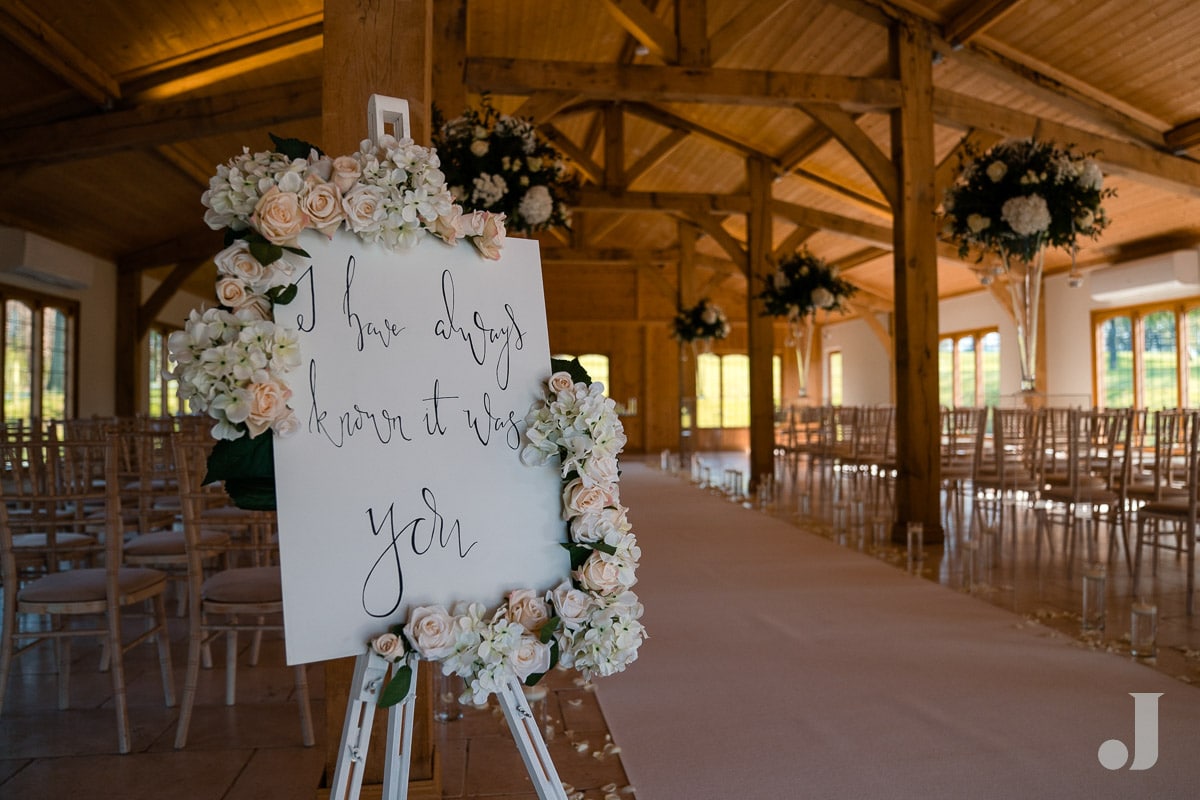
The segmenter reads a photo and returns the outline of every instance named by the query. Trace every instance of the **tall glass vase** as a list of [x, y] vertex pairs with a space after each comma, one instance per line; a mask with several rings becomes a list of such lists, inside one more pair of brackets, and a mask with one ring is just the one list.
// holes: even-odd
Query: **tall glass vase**
[[789, 343], [794, 348], [797, 360], [798, 378], [798, 393], [800, 398], [808, 398], [807, 386], [814, 335], [815, 320], [813, 313], [808, 313], [789, 321]]
[[1038, 345], [1038, 318], [1044, 266], [1045, 246], [1036, 249], [1032, 257], [1027, 260], [1019, 254], [1002, 250], [1001, 255], [1008, 278], [1008, 284], [1017, 330], [1018, 353], [1021, 373], [1021, 392], [1036, 392], [1036, 365]]

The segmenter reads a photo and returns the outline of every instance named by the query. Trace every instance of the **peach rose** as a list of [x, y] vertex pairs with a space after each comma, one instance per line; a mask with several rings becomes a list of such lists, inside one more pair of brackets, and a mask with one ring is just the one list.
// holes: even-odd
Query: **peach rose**
[[536, 595], [532, 590], [524, 589], [511, 591], [508, 598], [506, 618], [510, 621], [519, 624], [532, 633], [537, 633], [549, 618], [549, 609], [544, 599]]
[[384, 213], [382, 207], [384, 196], [383, 190], [373, 186], [360, 185], [353, 189], [343, 197], [343, 208], [349, 225], [355, 233], [370, 233], [379, 230]]
[[267, 279], [268, 271], [250, 252], [248, 243], [244, 240], [240, 239], [214, 256], [214, 262], [220, 274], [239, 278], [252, 288]]
[[371, 640], [370, 645], [373, 651], [384, 658], [390, 661], [396, 661], [404, 655], [405, 651], [403, 641], [396, 635], [389, 632], [380, 635]]
[[545, 673], [550, 669], [551, 651], [549, 645], [541, 642], [533, 636], [522, 636], [516, 648], [509, 654], [509, 661], [515, 675], [523, 682], [531, 675]]
[[348, 193], [361, 176], [361, 167], [358, 161], [350, 156], [341, 156], [333, 159], [332, 170], [332, 180], [342, 194]]
[[304, 197], [302, 203], [303, 210], [309, 217], [313, 228], [331, 239], [334, 232], [345, 217], [340, 190], [332, 183], [318, 183], [312, 187]]
[[404, 629], [405, 635], [422, 657], [429, 659], [439, 660], [454, 653], [456, 639], [454, 619], [446, 610], [444, 606], [415, 607], [410, 613], [408, 622]]
[[270, 428], [272, 423], [290, 413], [287, 404], [292, 391], [276, 381], [266, 381], [250, 385], [251, 399], [251, 408], [245, 422], [253, 438]]
[[564, 627], [569, 630], [575, 630], [587, 620], [593, 606], [592, 597], [587, 593], [574, 588], [569, 581], [564, 581], [550, 593], [550, 598], [556, 612]]
[[622, 571], [620, 565], [614, 562], [604, 559], [601, 553], [594, 550], [586, 562], [574, 573], [576, 578], [584, 588], [602, 594], [609, 594], [629, 588], [622, 583]]
[[225, 276], [216, 281], [216, 293], [218, 300], [222, 305], [235, 311], [249, 304], [254, 296], [242, 280], [236, 277]]
[[485, 216], [482, 233], [471, 240], [485, 258], [491, 260], [498, 260], [506, 237], [504, 225], [505, 214], [494, 214], [485, 212]]
[[574, 386], [574, 382], [568, 372], [556, 372], [549, 378], [548, 385], [551, 391], [558, 393], [572, 390]]
[[251, 219], [258, 230], [268, 241], [280, 245], [293, 243], [310, 221], [308, 216], [302, 209], [298, 194], [291, 192], [281, 192], [277, 186], [267, 191], [258, 201]]

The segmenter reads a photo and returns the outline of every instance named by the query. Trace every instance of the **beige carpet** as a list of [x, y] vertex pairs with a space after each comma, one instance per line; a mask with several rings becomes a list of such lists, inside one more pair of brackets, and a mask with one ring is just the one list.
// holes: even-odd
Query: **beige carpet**
[[[639, 800], [728, 800], [768, 798], [1189, 798], [1200, 796], [1200, 691], [1120, 656], [1083, 649], [1017, 616], [751, 510], [745, 510], [641, 464], [626, 464], [620, 488], [643, 551], [637, 590], [646, 607], [644, 621], [651, 637], [628, 672], [597, 681], [597, 694]], [[1134, 752], [1132, 692], [1163, 692], [1159, 702], [1159, 759], [1149, 771], [1107, 770], [1096, 752], [1107, 739], [1121, 739]]]

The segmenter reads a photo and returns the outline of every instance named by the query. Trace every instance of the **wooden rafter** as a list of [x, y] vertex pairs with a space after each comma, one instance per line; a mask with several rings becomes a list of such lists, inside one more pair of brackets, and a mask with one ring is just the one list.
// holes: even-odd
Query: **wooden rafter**
[[98, 105], [105, 106], [120, 98], [121, 92], [117, 82], [87, 55], [61, 35], [32, 9], [20, 0], [1, 0], [0, 5], [0, 35], [14, 44], [43, 67]]
[[227, 94], [139, 106], [132, 109], [11, 131], [0, 142], [0, 166], [28, 165], [53, 161], [58, 162], [100, 156], [126, 149], [167, 144], [319, 115], [321, 111], [321, 86], [307, 80]]
[[794, 252], [809, 238], [816, 233], [818, 229], [797, 224], [773, 250], [771, 256], [772, 260], [776, 262], [783, 260]]
[[609, 191], [596, 187], [582, 187], [576, 207], [585, 210], [603, 210], [623, 212], [682, 212], [686, 213], [697, 212], [724, 215], [746, 212], [750, 205], [747, 195], [730, 195], [678, 192], [651, 192]]
[[207, 187], [214, 171], [213, 165], [197, 153], [194, 147], [187, 143], [158, 145], [155, 149], [159, 156], [174, 167], [180, 172], [188, 176], [200, 186]]
[[1023, 0], [975, 0], [949, 19], [943, 27], [945, 39], [953, 46], [961, 46], [985, 31], [1016, 7]]
[[718, 244], [721, 248], [743, 271], [747, 268], [748, 260], [744, 243], [738, 240], [724, 228], [720, 219], [712, 214], [701, 211], [688, 213], [689, 218], [693, 221], [711, 238]]
[[720, 28], [711, 35], [709, 42], [709, 56], [712, 63], [716, 63], [748, 37], [768, 23], [792, 4], [794, 0], [751, 0], [740, 12], [734, 15]]
[[1177, 154], [1200, 145], [1200, 118], [1198, 118], [1176, 126], [1165, 133], [1164, 138], [1167, 147]]
[[153, 294], [139, 307], [136, 331], [139, 340], [146, 334], [158, 315], [179, 289], [183, 287], [192, 274], [206, 263], [206, 260], [193, 260], [177, 264], [155, 290]]
[[825, 176], [804, 168], [793, 168], [789, 174], [798, 178], [821, 191], [848, 202], [874, 215], [885, 217], [890, 220], [892, 213], [891, 208], [886, 202], [882, 202], [855, 189], [838, 180]]
[[678, 60], [679, 48], [676, 34], [649, 9], [638, 0], [602, 0], [603, 5], [610, 15], [653, 55], [666, 62], [673, 63]]
[[474, 90], [490, 90], [497, 93], [525, 95], [542, 90], [567, 91], [584, 96], [626, 101], [720, 103], [743, 105], [784, 105], [798, 103], [828, 103], [863, 110], [882, 110], [892, 108], [899, 102], [900, 88], [896, 80], [804, 73], [644, 65], [625, 65], [480, 57], [467, 59], [466, 82]]
[[935, 196], [940, 197], [952, 185], [960, 171], [962, 161], [968, 151], [983, 152], [1004, 138], [990, 131], [971, 130], [959, 142], [942, 160], [937, 166], [934, 179]]
[[538, 92], [527, 97], [518, 108], [513, 111], [512, 116], [530, 119], [538, 124], [547, 123], [576, 100], [575, 96], [568, 93], [556, 92]]
[[741, 155], [765, 155], [748, 144], [699, 124], [680, 115], [654, 104], [648, 103], [629, 103], [625, 107], [629, 113], [668, 128], [682, 130], [697, 134]]
[[674, 7], [675, 31], [678, 47], [676, 60], [681, 65], [691, 67], [710, 67], [710, 44], [707, 32], [707, 0], [675, 0]]
[[604, 170], [591, 157], [586, 151], [578, 146], [560, 130], [552, 124], [543, 123], [539, 127], [543, 134], [571, 160], [578, 171], [589, 181], [596, 184], [601, 184], [604, 179]]
[[200, 223], [194, 228], [185, 233], [137, 250], [122, 254], [117, 260], [117, 269], [119, 274], [134, 273], [163, 266], [194, 262], [201, 262], [210, 258], [221, 249], [222, 241], [221, 234]]
[[846, 148], [872, 179], [890, 204], [894, 206], [897, 200], [897, 186], [894, 166], [891, 161], [850, 115], [838, 109], [813, 105], [806, 106], [804, 110]]
[[665, 158], [672, 152], [687, 138], [691, 135], [689, 131], [678, 129], [672, 129], [640, 156], [636, 162], [628, 167], [625, 172], [625, 182], [627, 186], [632, 184], [642, 175]]

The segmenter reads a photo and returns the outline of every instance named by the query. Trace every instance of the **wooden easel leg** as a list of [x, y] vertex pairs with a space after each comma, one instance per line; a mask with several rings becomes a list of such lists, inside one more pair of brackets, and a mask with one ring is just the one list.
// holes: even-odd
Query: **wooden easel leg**
[[515, 677], [510, 677], [502, 686], [498, 696], [506, 720], [540, 800], [566, 800], [565, 793], [547, 749], [537, 722], [527, 703], [521, 684]]

